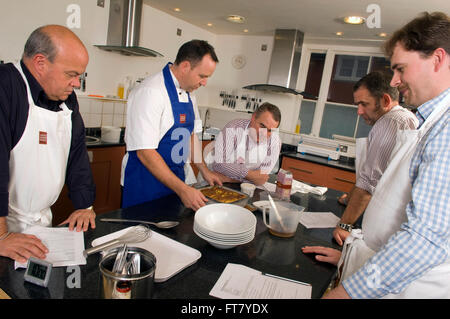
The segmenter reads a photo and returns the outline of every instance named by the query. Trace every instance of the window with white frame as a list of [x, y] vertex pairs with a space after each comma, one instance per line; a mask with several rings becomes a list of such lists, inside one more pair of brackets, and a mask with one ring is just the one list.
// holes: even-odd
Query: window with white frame
[[301, 129], [300, 134], [311, 134], [329, 139], [335, 134], [358, 138], [367, 136], [371, 128], [357, 114], [357, 109], [353, 101], [353, 85], [362, 77], [371, 71], [382, 71], [391, 72], [389, 61], [383, 57], [367, 54], [353, 54], [349, 53], [341, 54], [335, 51], [326, 51], [322, 52], [310, 52], [308, 70], [306, 78], [304, 91], [315, 95], [318, 99], [303, 99], [300, 110]]

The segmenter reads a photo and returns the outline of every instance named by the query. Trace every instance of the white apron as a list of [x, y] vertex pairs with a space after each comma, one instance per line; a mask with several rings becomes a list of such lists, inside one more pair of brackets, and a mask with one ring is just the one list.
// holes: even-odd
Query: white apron
[[[238, 144], [234, 153], [232, 154], [226, 154], [226, 159], [235, 159], [237, 163], [245, 163], [246, 168], [249, 170], [255, 170], [259, 168], [264, 160], [267, 156], [268, 147], [267, 142], [259, 144], [247, 151], [247, 136], [250, 140], [251, 138], [248, 133], [248, 125], [241, 139]], [[204, 160], [207, 165], [209, 169], [212, 169], [212, 164], [214, 160], [214, 156], [211, 151], [205, 156]], [[204, 180], [200, 172], [197, 177], [197, 182], [202, 182]], [[269, 140], [269, 138], [266, 139]]]
[[267, 145], [269, 138], [267, 137], [266, 143], [257, 143], [255, 147], [247, 151], [247, 137], [249, 140], [251, 139], [248, 126], [247, 127], [245, 133], [247, 134], [243, 134], [243, 138], [242, 138], [237, 146], [236, 151], [236, 158], [238, 163], [245, 163], [246, 168], [249, 170], [253, 170], [258, 169], [266, 157], [267, 155], [268, 145]]
[[355, 152], [356, 150], [355, 167], [356, 175], [357, 179], [359, 178], [359, 174], [360, 174], [363, 163], [366, 161], [367, 153], [368, 142], [368, 138], [367, 137], [365, 138], [357, 138], [356, 141], [356, 145]]
[[9, 206], [7, 220], [9, 232], [21, 232], [26, 228], [32, 225], [51, 226], [52, 216], [50, 207], [55, 203], [64, 185], [67, 164], [71, 142], [72, 127], [71, 116], [72, 111], [68, 109], [65, 103], [61, 104], [62, 111], [58, 112], [50, 111], [35, 105], [31, 93], [27, 80], [19, 63], [15, 65], [25, 81], [29, 105], [28, 119], [22, 137], [11, 151], [9, 163], [10, 178], [9, 185]]
[[[341, 258], [337, 266], [340, 271], [341, 282], [359, 269], [365, 262], [385, 245], [391, 236], [400, 229], [400, 225], [407, 221], [406, 207], [411, 199], [411, 183], [409, 175], [409, 167], [414, 153], [420, 140], [434, 125], [449, 102], [450, 96], [447, 96], [428, 118], [418, 130], [406, 130], [397, 132], [397, 140], [386, 170], [383, 174], [365, 211], [362, 224], [362, 234], [353, 232], [345, 241]], [[450, 298], [450, 258], [443, 263], [435, 267], [411, 283], [400, 294], [389, 294], [383, 298]]]

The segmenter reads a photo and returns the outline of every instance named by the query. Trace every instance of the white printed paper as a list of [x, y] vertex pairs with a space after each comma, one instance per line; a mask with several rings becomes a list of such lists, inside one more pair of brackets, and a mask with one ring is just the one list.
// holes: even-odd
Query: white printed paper
[[224, 299], [311, 299], [312, 285], [297, 282], [286, 279], [276, 278], [263, 274], [259, 271], [242, 265], [236, 264], [228, 263], [218, 280], [210, 292], [211, 296]]
[[[55, 228], [39, 226], [32, 226], [23, 231], [24, 234], [32, 234], [39, 238], [49, 251], [44, 260], [52, 263], [53, 267], [65, 266], [82, 265], [86, 264], [86, 260], [83, 255], [84, 247], [84, 236], [83, 231], [78, 232], [75, 230], [71, 231], [67, 228]], [[20, 268], [26, 268], [26, 264], [15, 262], [15, 269]]]
[[334, 228], [339, 223], [340, 218], [330, 212], [302, 212], [300, 218], [299, 222], [307, 228]]

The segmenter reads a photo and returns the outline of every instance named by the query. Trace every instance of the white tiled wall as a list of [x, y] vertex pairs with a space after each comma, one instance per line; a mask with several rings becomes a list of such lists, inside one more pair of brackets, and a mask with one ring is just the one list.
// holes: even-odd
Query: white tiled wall
[[115, 100], [99, 99], [83, 97], [78, 97], [78, 100], [81, 114], [86, 128], [106, 126], [125, 127], [126, 123], [126, 110], [127, 106], [126, 101]]

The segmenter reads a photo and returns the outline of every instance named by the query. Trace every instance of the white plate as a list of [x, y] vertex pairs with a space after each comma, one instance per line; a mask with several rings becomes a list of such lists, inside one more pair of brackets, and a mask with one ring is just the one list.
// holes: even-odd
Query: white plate
[[267, 200], [260, 200], [262, 201], [257, 201], [252, 203], [252, 205], [256, 207], [262, 211], [265, 207], [269, 208], [271, 206], [269, 201]]
[[221, 234], [240, 234], [245, 233], [252, 229], [256, 226], [256, 216], [248, 210], [240, 206], [231, 204], [211, 204], [201, 207], [195, 214], [194, 221], [204, 229], [207, 229], [210, 233]]
[[[131, 243], [127, 246], [139, 247], [147, 250], [154, 254], [156, 258], [156, 263], [155, 282], [163, 282], [167, 280], [184, 269], [195, 263], [201, 256], [201, 254], [198, 250], [178, 242], [160, 234], [152, 230], [152, 236], [143, 242], [135, 244]], [[100, 244], [120, 236], [129, 230], [129, 228], [125, 228], [125, 229], [100, 237], [92, 241], [92, 246], [96, 246]]]
[[238, 243], [225, 243], [221, 241], [218, 241], [210, 239], [206, 237], [199, 233], [194, 229], [194, 233], [196, 233], [199, 237], [203, 239], [213, 246], [220, 249], [227, 249], [235, 247], [239, 245], [245, 244], [252, 241], [254, 238], [254, 236]]
[[255, 231], [252, 232], [244, 236], [240, 237], [231, 237], [233, 238], [219, 237], [213, 236], [207, 233], [206, 233], [194, 226], [194, 232], [199, 235], [201, 235], [206, 238], [216, 241], [219, 241], [225, 243], [231, 243], [229, 244], [235, 243], [239, 243], [247, 240], [254, 237], [255, 235]]
[[198, 224], [194, 222], [194, 229], [195, 229], [203, 233], [212, 237], [227, 239], [239, 239], [243, 237], [247, 237], [247, 236], [255, 233], [256, 226], [243, 233], [235, 234], [224, 234], [212, 232], [202, 227]]

